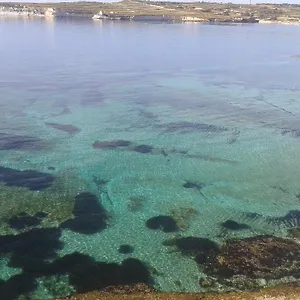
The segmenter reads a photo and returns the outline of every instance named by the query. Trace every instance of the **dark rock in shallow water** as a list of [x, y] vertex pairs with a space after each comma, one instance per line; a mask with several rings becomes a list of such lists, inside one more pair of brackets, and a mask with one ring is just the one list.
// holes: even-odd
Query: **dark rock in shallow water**
[[221, 248], [221, 252], [215, 254], [210, 256], [204, 268], [205, 273], [222, 278], [229, 278], [235, 275], [243, 275], [252, 278], [276, 279], [288, 276], [300, 277], [300, 245], [294, 241], [286, 239], [270, 236], [257, 236], [254, 237], [236, 240], [228, 240]]
[[63, 124], [47, 122], [44, 124], [55, 129], [60, 130], [66, 132], [70, 134], [75, 134], [80, 132], [81, 130], [78, 128], [70, 124]]
[[153, 151], [153, 147], [148, 145], [139, 145], [135, 147], [134, 146], [133, 151], [140, 153], [151, 153]]
[[132, 246], [128, 245], [121, 245], [118, 250], [119, 253], [125, 254], [129, 254], [133, 252], [134, 250], [134, 249]]
[[128, 147], [132, 144], [130, 141], [122, 140], [115, 140], [111, 141], [95, 141], [92, 146], [96, 149], [109, 150], [119, 148]]
[[0, 182], [2, 182], [9, 186], [25, 187], [31, 190], [42, 190], [47, 188], [51, 186], [54, 180], [54, 178], [52, 175], [32, 170], [26, 170], [22, 171], [9, 168], [1, 167], [0, 165]]
[[25, 216], [23, 215], [20, 216], [20, 215], [12, 217], [8, 222], [9, 226], [13, 229], [19, 230], [24, 229], [30, 227], [35, 227], [41, 224], [41, 219], [35, 216], [31, 216], [26, 214]]
[[91, 193], [87, 192], [83, 192], [76, 196], [75, 200], [75, 204], [73, 210], [74, 219], [70, 219], [61, 224], [61, 228], [71, 229], [72, 231], [87, 234], [92, 234], [104, 229], [107, 227], [108, 215], [105, 209], [98, 200], [96, 196]]
[[230, 220], [228, 220], [222, 223], [221, 224], [222, 227], [226, 229], [228, 229], [234, 231], [250, 229], [251, 227], [249, 225], [236, 222], [237, 221]]
[[55, 167], [51, 166], [50, 165], [47, 169], [51, 171], [54, 171], [55, 169]]
[[38, 138], [28, 136], [16, 135], [8, 134], [4, 133], [0, 133], [0, 150], [29, 150], [27, 151], [35, 150], [39, 150], [45, 148], [46, 144], [46, 142]]
[[147, 229], [148, 228], [154, 230], [160, 229], [165, 232], [174, 232], [178, 230], [178, 227], [175, 220], [171, 217], [169, 216], [165, 216], [161, 215], [148, 219], [146, 222]]

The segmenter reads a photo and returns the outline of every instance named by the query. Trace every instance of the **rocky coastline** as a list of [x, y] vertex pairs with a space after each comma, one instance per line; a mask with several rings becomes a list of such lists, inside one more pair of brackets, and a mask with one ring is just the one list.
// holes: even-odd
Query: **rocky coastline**
[[300, 287], [296, 286], [281, 286], [253, 292], [227, 293], [217, 294], [219, 293], [200, 293], [196, 294], [184, 293], [158, 293], [144, 286], [138, 286], [136, 287], [131, 287], [129, 290], [128, 287], [121, 287], [102, 292], [96, 291], [71, 296], [64, 298], [58, 298], [53, 300], [121, 300], [191, 300], [299, 300], [300, 291]]
[[294, 5], [284, 4], [280, 5], [268, 4], [248, 5], [226, 4], [210, 3], [206, 2], [188, 3], [144, 1], [139, 1], [125, 0], [125, 1], [109, 3], [94, 2], [54, 3], [49, 4], [45, 3], [24, 3], [20, 4], [4, 3], [0, 4], [0, 17], [31, 17], [54, 18], [84, 18], [96, 20], [105, 20], [150, 21], [159, 22], [163, 21], [170, 22], [198, 23], [211, 24], [226, 24], [230, 23], [237, 24], [262, 23], [271, 23], [300, 25], [300, 5]]

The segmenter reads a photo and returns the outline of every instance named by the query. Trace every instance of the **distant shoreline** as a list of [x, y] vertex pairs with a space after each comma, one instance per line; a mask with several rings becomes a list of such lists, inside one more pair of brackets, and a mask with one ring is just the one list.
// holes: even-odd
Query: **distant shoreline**
[[69, 17], [78, 18], [84, 18], [100, 20], [106, 19], [111, 20], [157, 21], [212, 24], [256, 24], [254, 23], [267, 24], [300, 25], [300, 5], [281, 5], [267, 4], [251, 5], [223, 4], [203, 2], [188, 3], [180, 2], [157, 2], [125, 0], [121, 2], [106, 3], [94, 2], [72, 2], [50, 3], [0, 3], [0, 17], [30, 17], [63, 18]]

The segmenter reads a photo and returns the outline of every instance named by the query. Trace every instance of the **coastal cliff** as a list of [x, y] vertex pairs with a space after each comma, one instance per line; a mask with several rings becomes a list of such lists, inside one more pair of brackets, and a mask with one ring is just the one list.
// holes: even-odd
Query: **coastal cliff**
[[192, 22], [207, 23], [271, 23], [275, 23], [300, 24], [300, 5], [281, 4], [281, 5], [270, 4], [244, 5], [201, 2], [189, 3], [144, 1], [140, 1], [124, 0], [126, 1], [108, 3], [94, 2], [71, 2], [51, 3], [51, 8], [47, 3], [23, 4], [4, 3], [0, 4], [0, 16], [35, 17], [60, 18], [65, 17], [79, 17], [97, 20], [98, 19], [146, 21]]

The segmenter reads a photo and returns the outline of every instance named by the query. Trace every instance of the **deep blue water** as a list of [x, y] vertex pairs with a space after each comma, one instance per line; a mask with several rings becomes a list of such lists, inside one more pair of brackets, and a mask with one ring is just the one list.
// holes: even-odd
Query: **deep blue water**
[[210, 25], [72, 20], [0, 19], [0, 280], [0, 292], [10, 299], [17, 299], [21, 294], [40, 299], [97, 289], [112, 285], [145, 282], [162, 291], [205, 291], [198, 280], [205, 276], [205, 270], [195, 262], [194, 252], [185, 253], [174, 241], [187, 237], [194, 237], [208, 248], [233, 238], [246, 238], [265, 234], [283, 237], [300, 224], [300, 160], [300, 80], [300, 27], [275, 25], [214, 26]]

